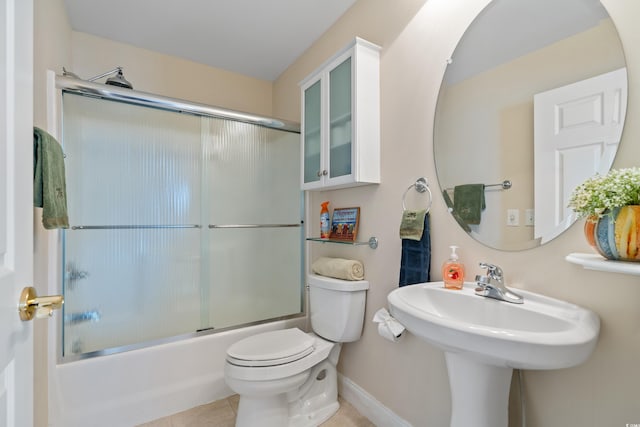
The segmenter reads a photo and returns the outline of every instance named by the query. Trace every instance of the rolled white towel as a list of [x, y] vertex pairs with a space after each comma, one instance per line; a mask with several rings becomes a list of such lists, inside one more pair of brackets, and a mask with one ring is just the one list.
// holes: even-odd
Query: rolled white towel
[[364, 269], [363, 265], [360, 261], [338, 258], [321, 257], [314, 261], [311, 268], [314, 273], [324, 276], [345, 280], [364, 280]]

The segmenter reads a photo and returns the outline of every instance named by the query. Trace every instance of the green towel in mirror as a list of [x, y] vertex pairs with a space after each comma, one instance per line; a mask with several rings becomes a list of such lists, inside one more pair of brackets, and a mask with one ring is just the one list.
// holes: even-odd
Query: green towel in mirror
[[68, 228], [69, 224], [67, 210], [66, 187], [64, 161], [64, 157], [62, 149], [58, 142], [50, 135], [41, 129], [34, 127], [33, 145], [34, 149], [34, 207], [43, 207], [42, 220], [45, 229]]
[[454, 187], [454, 211], [466, 224], [480, 224], [481, 220], [481, 214], [485, 207], [485, 193], [484, 184], [467, 184]]
[[448, 191], [445, 189], [442, 193], [446, 204], [449, 210], [454, 218], [463, 229], [468, 233], [472, 231], [468, 224], [462, 220], [454, 209], [454, 204], [449, 195]]

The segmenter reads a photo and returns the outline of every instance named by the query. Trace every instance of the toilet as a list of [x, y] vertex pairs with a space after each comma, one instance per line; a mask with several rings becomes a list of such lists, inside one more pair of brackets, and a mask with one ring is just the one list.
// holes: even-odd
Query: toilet
[[332, 416], [339, 408], [337, 388], [337, 365], [342, 343], [356, 341], [361, 337], [365, 311], [366, 291], [369, 287], [368, 281], [347, 281], [315, 275], [307, 275], [309, 294], [309, 312], [313, 333], [306, 333], [297, 328], [265, 332], [243, 339], [230, 346], [227, 352], [225, 367], [225, 382], [240, 397], [235, 427], [308, 427], [317, 426]]

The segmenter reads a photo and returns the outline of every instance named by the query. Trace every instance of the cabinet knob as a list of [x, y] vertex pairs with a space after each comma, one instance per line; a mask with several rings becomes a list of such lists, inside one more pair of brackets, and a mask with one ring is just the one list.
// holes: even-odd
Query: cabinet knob
[[320, 177], [322, 176], [322, 171], [317, 171], [317, 176]]
[[328, 175], [328, 171], [327, 170], [323, 170], [322, 173], [323, 176], [327, 176]]

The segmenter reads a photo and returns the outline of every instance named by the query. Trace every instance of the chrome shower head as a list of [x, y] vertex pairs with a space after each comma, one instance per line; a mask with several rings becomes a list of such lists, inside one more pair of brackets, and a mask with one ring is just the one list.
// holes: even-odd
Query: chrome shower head
[[105, 84], [124, 88], [133, 89], [132, 84], [125, 79], [122, 72], [122, 67], [117, 67], [114, 69], [106, 72], [91, 78], [87, 80], [92, 82], [112, 74], [116, 73], [116, 75], [107, 79]]
[[105, 84], [110, 85], [131, 89], [133, 89], [133, 87], [131, 83], [124, 78], [121, 67], [120, 69], [119, 67], [117, 73], [115, 76], [111, 77], [106, 80]]

